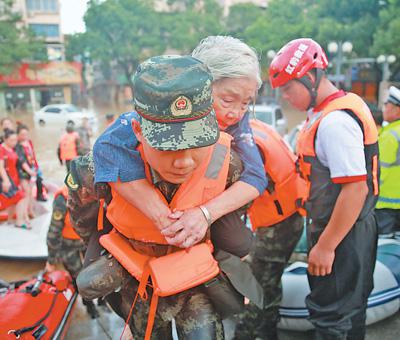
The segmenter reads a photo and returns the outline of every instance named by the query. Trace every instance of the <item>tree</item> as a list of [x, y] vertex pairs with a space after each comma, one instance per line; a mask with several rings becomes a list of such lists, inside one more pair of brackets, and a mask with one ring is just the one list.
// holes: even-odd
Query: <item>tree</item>
[[13, 0], [2, 0], [0, 7], [0, 74], [7, 74], [12, 72], [16, 65], [26, 59], [32, 60], [37, 59], [41, 60], [45, 58], [45, 45], [40, 39], [35, 37], [31, 31], [25, 27], [21, 27], [18, 25], [20, 20], [20, 15], [12, 11]]
[[81, 41], [85, 41], [87, 51], [90, 52], [91, 58], [110, 65], [114, 62], [121, 69], [133, 93], [133, 89], [132, 78], [139, 63], [143, 60], [154, 55], [161, 54], [166, 48], [165, 32], [162, 31], [162, 19], [159, 14], [149, 5], [147, 1], [139, 0], [113, 0], [101, 1], [91, 0], [87, 11], [84, 18], [87, 32], [75, 42], [82, 47]]
[[317, 32], [316, 38], [321, 44], [325, 46], [331, 41], [350, 41], [353, 45], [353, 54], [360, 56], [368, 56], [370, 47], [373, 42], [373, 35], [378, 23], [378, 15], [380, 7], [379, 1], [373, 0], [359, 0], [350, 2], [339, 0], [320, 0], [315, 8], [315, 20], [313, 23]]
[[169, 11], [155, 11], [153, 1], [137, 0], [91, 0], [84, 18], [86, 26], [86, 33], [71, 36], [67, 45], [67, 57], [70, 59], [77, 55], [83, 56], [85, 51], [90, 52], [90, 58], [110, 67], [116, 64], [117, 68], [122, 71], [133, 93], [132, 77], [139, 63], [152, 56], [161, 54], [175, 50], [179, 53], [190, 53], [201, 39], [211, 34], [217, 34], [222, 31], [221, 19], [221, 9], [214, 0], [204, 0], [200, 6], [193, 0], [170, 0], [169, 4], [173, 10]]
[[293, 39], [301, 37], [315, 37], [315, 31], [312, 25], [313, 12], [309, 10], [312, 0], [276, 0], [270, 2], [267, 8], [262, 15], [244, 31], [243, 36], [245, 42], [256, 49], [261, 56], [261, 62], [263, 78], [266, 78], [268, 63], [266, 55], [268, 50], [273, 50], [278, 51], [284, 44]]
[[244, 33], [247, 28], [251, 25], [260, 17], [265, 13], [261, 8], [250, 3], [244, 3], [242, 4], [237, 4], [231, 7], [230, 6], [229, 14], [226, 20], [226, 30], [228, 34], [236, 37], [240, 39], [245, 38]]
[[400, 28], [400, 20], [398, 16], [400, 9], [400, 0], [388, 0], [385, 5], [380, 12], [379, 17], [380, 22], [378, 27], [374, 34], [373, 44], [371, 48], [371, 53], [375, 56], [383, 54], [389, 55], [392, 54], [396, 56], [397, 58], [396, 64], [391, 67], [398, 72], [400, 68], [400, 62], [399, 58], [400, 54], [400, 40], [399, 36]]

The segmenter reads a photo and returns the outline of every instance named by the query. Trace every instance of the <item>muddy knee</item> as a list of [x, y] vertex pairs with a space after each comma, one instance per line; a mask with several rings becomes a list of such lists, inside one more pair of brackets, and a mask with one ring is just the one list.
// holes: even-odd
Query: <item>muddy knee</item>
[[125, 280], [129, 278], [129, 275], [117, 261], [112, 256], [102, 256], [80, 272], [76, 280], [78, 290], [82, 297], [90, 300], [108, 295], [109, 294], [120, 288]]

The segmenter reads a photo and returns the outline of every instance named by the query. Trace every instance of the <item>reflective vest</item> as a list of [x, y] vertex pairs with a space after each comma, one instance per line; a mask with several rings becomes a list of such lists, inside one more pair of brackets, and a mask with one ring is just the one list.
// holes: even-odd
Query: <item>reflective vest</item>
[[333, 183], [330, 177], [329, 169], [322, 164], [317, 158], [315, 150], [315, 141], [319, 125], [322, 119], [331, 112], [341, 110], [347, 113], [355, 119], [360, 126], [363, 132], [363, 137], [367, 176], [368, 194], [362, 210], [358, 219], [363, 219], [375, 206], [379, 192], [379, 169], [378, 158], [377, 129], [369, 109], [363, 100], [358, 96], [349, 92], [348, 94], [330, 101], [323, 110], [315, 114], [312, 119], [307, 120], [299, 134], [297, 145], [297, 151], [299, 155], [299, 169], [303, 178], [307, 180], [307, 199], [305, 203], [305, 207], [308, 217], [318, 224], [325, 225], [329, 222], [333, 209], [342, 186], [338, 184]]
[[381, 170], [380, 179], [380, 193], [376, 207], [378, 209], [386, 208], [393, 209], [400, 209], [400, 120], [392, 122], [383, 128], [379, 137], [379, 150]]
[[[230, 158], [230, 146], [232, 137], [222, 132], [218, 141], [209, 151], [206, 160], [196, 169], [188, 180], [180, 186], [173, 198], [170, 204], [167, 203], [163, 195], [157, 190], [161, 198], [171, 209], [183, 210], [198, 206], [208, 201], [224, 191], [225, 189], [229, 166]], [[107, 218], [118, 231], [128, 238], [144, 242], [151, 242], [161, 244], [168, 244], [164, 237], [156, 226], [138, 209], [129, 203], [122, 197], [116, 191], [112, 190], [112, 200], [107, 209]], [[151, 177], [149, 168], [141, 151], [143, 160], [146, 165], [146, 174], [147, 178], [151, 183]]]
[[78, 133], [77, 132], [74, 132], [70, 133], [66, 133], [61, 137], [60, 144], [60, 159], [63, 160], [71, 160], [77, 157], [78, 155], [77, 151], [76, 142], [79, 137]]
[[[80, 239], [79, 235], [76, 233], [72, 226], [70, 219], [70, 215], [68, 211], [67, 211], [65, 216], [64, 223], [64, 227], [62, 231], [62, 235], [64, 239], [78, 240]], [[68, 195], [68, 188], [64, 185], [55, 195], [55, 199], [60, 195], [62, 195], [67, 201]]]
[[264, 168], [266, 172], [268, 180], [268, 187], [266, 191], [255, 200], [248, 212], [253, 229], [254, 230], [259, 227], [267, 227], [279, 223], [298, 211], [306, 194], [306, 183], [296, 170], [296, 162], [297, 158], [279, 134], [270, 126], [258, 120], [251, 120], [250, 123], [256, 144], [262, 153], [264, 162]]

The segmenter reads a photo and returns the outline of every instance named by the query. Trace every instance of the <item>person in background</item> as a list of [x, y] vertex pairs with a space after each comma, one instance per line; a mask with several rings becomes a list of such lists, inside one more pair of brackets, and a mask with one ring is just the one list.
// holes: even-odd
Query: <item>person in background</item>
[[[83, 242], [72, 228], [69, 214], [67, 208], [68, 188], [64, 185], [55, 195], [53, 203], [53, 210], [50, 224], [47, 235], [48, 256], [45, 268], [48, 273], [56, 270], [56, 264], [60, 262], [62, 263], [73, 279], [75, 285], [76, 278], [82, 267], [82, 261], [86, 248]], [[86, 307], [88, 313], [93, 319], [99, 317], [99, 314], [92, 300], [81, 299]]]
[[383, 118], [388, 124], [382, 128], [379, 138], [379, 149], [381, 165], [380, 184], [381, 186], [378, 200], [375, 211], [377, 219], [379, 233], [387, 236], [391, 236], [395, 233], [400, 233], [400, 90], [392, 85], [389, 90], [389, 96], [385, 104], [383, 114]]
[[80, 150], [79, 155], [83, 155], [90, 151], [91, 147], [91, 142], [90, 140], [93, 135], [93, 132], [91, 127], [89, 123], [89, 119], [87, 117], [83, 117], [81, 125], [77, 130], [79, 136], [80, 144]]
[[26, 201], [24, 192], [20, 187], [20, 179], [18, 173], [18, 156], [14, 149], [18, 141], [16, 132], [12, 130], [6, 129], [4, 133], [4, 141], [0, 146], [0, 169], [1, 183], [0, 206], [1, 209], [7, 209], [8, 215], [8, 221], [11, 225], [14, 214], [16, 215], [15, 227], [25, 229], [31, 229], [29, 222], [25, 215], [26, 207]]
[[66, 131], [61, 137], [57, 151], [59, 161], [62, 166], [64, 163], [68, 172], [70, 169], [70, 162], [80, 154], [80, 143], [79, 134], [75, 130], [73, 123], [67, 123]]
[[4, 139], [4, 132], [6, 129], [13, 130], [14, 130], [14, 123], [11, 118], [7, 117], [5, 117], [0, 120], [1, 133], [0, 136], [0, 144], [3, 143]]
[[373, 287], [373, 274], [376, 260], [377, 238], [377, 228], [374, 213], [374, 208], [378, 197], [379, 185], [378, 133], [371, 113], [365, 102], [357, 95], [339, 90], [327, 77], [324, 71], [329, 65], [325, 53], [319, 44], [311, 39], [304, 38], [290, 41], [276, 54], [269, 67], [269, 77], [272, 88], [280, 88], [283, 98], [300, 111], [307, 112], [307, 119], [299, 135], [297, 144], [298, 168], [309, 189], [304, 204], [308, 220], [307, 230], [309, 247], [308, 260], [308, 276], [311, 292], [305, 299], [310, 315], [309, 319], [315, 328], [315, 339], [327, 340], [340, 339], [364, 339], [367, 301]]
[[26, 207], [26, 219], [34, 217], [34, 210], [33, 205], [34, 201], [33, 192], [33, 186], [36, 185], [38, 170], [38, 165], [32, 143], [29, 137], [29, 132], [28, 127], [22, 124], [18, 124], [17, 128], [18, 142], [15, 148], [15, 150], [21, 162], [20, 161], [21, 166], [18, 167], [20, 180], [21, 180], [21, 186], [24, 191], [27, 202]]

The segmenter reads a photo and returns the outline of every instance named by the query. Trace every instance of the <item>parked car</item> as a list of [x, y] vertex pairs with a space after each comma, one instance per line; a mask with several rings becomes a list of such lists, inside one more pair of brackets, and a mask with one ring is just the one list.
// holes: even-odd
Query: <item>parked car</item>
[[[284, 116], [282, 110], [280, 106], [276, 104], [271, 104], [269, 105], [255, 105], [254, 108], [255, 117], [260, 120], [270, 125], [283, 137], [288, 131], [288, 125], [287, 120]], [[254, 109], [250, 106], [250, 113]]]
[[75, 123], [78, 127], [81, 123], [83, 118], [88, 118], [91, 125], [93, 125], [97, 122], [97, 118], [95, 117], [94, 113], [86, 110], [82, 110], [73, 105], [69, 104], [54, 104], [45, 106], [38, 111], [34, 113], [34, 122], [42, 126], [49, 124], [60, 124], [65, 125], [70, 122]]

